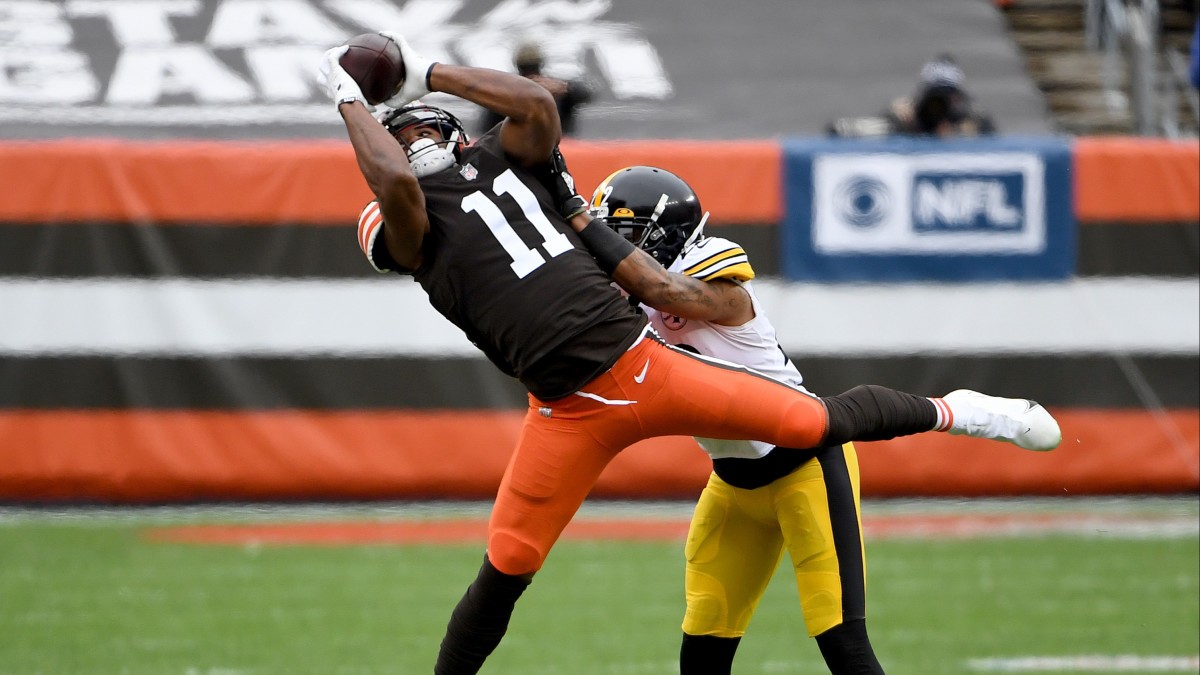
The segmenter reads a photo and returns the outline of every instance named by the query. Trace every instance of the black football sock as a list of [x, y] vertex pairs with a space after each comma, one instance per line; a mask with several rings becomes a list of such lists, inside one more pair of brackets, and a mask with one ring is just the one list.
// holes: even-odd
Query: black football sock
[[932, 430], [938, 422], [937, 407], [927, 398], [918, 396], [876, 385], [861, 385], [836, 396], [822, 398], [828, 413], [828, 431], [821, 445], [835, 445], [857, 440], [862, 441], [884, 440]]
[[442, 642], [434, 670], [435, 675], [475, 675], [503, 638], [517, 600], [532, 580], [532, 574], [515, 576], [505, 574], [496, 569], [485, 554], [484, 561], [476, 577], [454, 609]]
[[735, 652], [740, 642], [741, 637], [727, 638], [705, 635], [691, 635], [684, 633], [680, 653], [680, 675], [728, 675], [731, 671]]
[[858, 619], [841, 624], [819, 635], [815, 639], [829, 670], [832, 675], [884, 675], [884, 671], [874, 653], [865, 628], [865, 620]]

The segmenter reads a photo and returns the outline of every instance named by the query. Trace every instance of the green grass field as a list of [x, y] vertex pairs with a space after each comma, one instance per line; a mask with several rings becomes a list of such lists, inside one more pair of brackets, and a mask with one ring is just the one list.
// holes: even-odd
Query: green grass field
[[[448, 614], [481, 562], [482, 545], [236, 546], [149, 543], [142, 532], [151, 525], [311, 518], [311, 512], [221, 510], [163, 514], [158, 510], [50, 512], [19, 510], [0, 511], [0, 673], [6, 675], [141, 674], [212, 675], [429, 673]], [[1199, 672], [1198, 667], [1177, 665], [1200, 654], [1200, 540], [1188, 523], [1200, 518], [1195, 499], [1108, 504], [1101, 510], [1169, 515], [1183, 531], [1086, 532], [962, 539], [869, 538], [868, 543], [870, 625], [877, 652], [890, 673], [922, 675], [980, 672], [979, 659], [1091, 655], [1173, 657], [1174, 668], [1124, 670], [1120, 672]], [[682, 542], [562, 541], [519, 605], [510, 632], [483, 672], [526, 675], [654, 674], [675, 672], [682, 601]], [[737, 673], [825, 673], [817, 648], [804, 631], [790, 574], [777, 575], [738, 653]], [[408, 517], [403, 506], [384, 511], [360, 507], [320, 513], [323, 520]], [[1115, 667], [1055, 669], [1024, 668], [1025, 672], [1114, 672]], [[896, 507], [866, 504], [866, 516]], [[1045, 508], [1095, 509], [1088, 503]]]

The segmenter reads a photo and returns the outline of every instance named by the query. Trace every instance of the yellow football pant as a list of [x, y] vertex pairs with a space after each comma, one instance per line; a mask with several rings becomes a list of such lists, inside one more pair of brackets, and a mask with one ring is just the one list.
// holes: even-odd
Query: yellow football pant
[[859, 503], [859, 475], [856, 453], [851, 443], [838, 448], [829, 448], [788, 475], [756, 490], [736, 489], [712, 473], [697, 505], [685, 546], [686, 566], [685, 588], [687, 606], [683, 624], [685, 634], [742, 637], [786, 547], [792, 563], [808, 635], [815, 636], [850, 619], [865, 618], [865, 577]]

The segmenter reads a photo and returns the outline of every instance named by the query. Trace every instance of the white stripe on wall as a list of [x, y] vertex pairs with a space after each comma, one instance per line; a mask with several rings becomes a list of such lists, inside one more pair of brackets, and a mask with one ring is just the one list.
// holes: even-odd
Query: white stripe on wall
[[768, 283], [755, 286], [786, 350], [797, 354], [812, 353], [820, 354], [993, 353], [1156, 353], [1195, 354], [1200, 351], [1200, 282], [1194, 279], [1104, 278], [1055, 283], [989, 284], [799, 285]]
[[[480, 355], [458, 330], [431, 308], [417, 283], [389, 277], [376, 280], [155, 280], [99, 279], [78, 280], [0, 279], [0, 354], [45, 354], [88, 353], [301, 355], [306, 354], [463, 356]], [[1114, 353], [1187, 355], [1200, 353], [1200, 285], [1193, 279], [1102, 278], [1051, 284], [961, 284], [829, 285], [790, 284], [768, 279], [754, 285], [788, 352], [807, 355], [1002, 354]]]

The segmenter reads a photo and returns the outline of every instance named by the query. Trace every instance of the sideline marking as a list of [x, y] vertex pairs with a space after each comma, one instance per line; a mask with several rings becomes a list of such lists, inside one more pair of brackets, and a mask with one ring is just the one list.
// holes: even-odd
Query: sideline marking
[[[1056, 514], [953, 514], [867, 516], [863, 518], [864, 536], [869, 539], [930, 538], [953, 539], [1013, 537], [1047, 534], [1065, 534], [1090, 537], [1136, 539], [1157, 538], [1183, 538], [1200, 536], [1200, 522], [1190, 516], [1154, 517], [1062, 513]], [[486, 540], [487, 522], [482, 518], [457, 518], [451, 519], [201, 524], [146, 528], [142, 535], [150, 541], [234, 545], [346, 545], [436, 543], [478, 543]], [[561, 538], [577, 540], [616, 540], [665, 541], [686, 539], [689, 521], [685, 518], [579, 518], [569, 523]]]
[[[282, 545], [349, 545], [435, 543], [477, 543], [487, 541], [487, 521], [483, 519], [445, 519], [441, 520], [381, 522], [313, 522], [176, 526], [144, 529], [144, 537], [151, 541], [176, 543]], [[688, 521], [660, 520], [582, 520], [569, 523], [561, 538], [577, 540], [637, 540], [660, 541], [686, 538]]]
[[1085, 655], [1052, 657], [1048, 656], [1033, 656], [1002, 658], [971, 659], [966, 664], [973, 670], [999, 672], [1085, 671], [1126, 672], [1200, 672], [1200, 656]]

